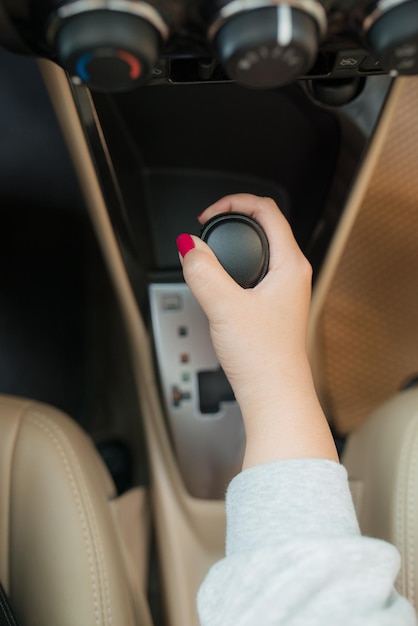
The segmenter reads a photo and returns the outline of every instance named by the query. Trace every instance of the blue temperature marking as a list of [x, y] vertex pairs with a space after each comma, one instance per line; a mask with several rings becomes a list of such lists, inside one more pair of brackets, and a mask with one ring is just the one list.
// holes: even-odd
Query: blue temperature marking
[[84, 82], [88, 82], [91, 78], [87, 70], [87, 65], [94, 57], [93, 53], [87, 52], [77, 59], [75, 66], [76, 73]]

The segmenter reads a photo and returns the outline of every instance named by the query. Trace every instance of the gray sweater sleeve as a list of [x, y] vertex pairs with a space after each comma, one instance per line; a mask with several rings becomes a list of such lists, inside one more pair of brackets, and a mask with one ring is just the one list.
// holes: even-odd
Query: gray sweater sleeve
[[201, 626], [383, 626], [417, 626], [416, 615], [411, 605], [394, 590], [394, 583], [400, 564], [399, 554], [394, 547], [382, 541], [360, 536], [345, 469], [336, 463], [324, 460], [286, 460], [254, 467], [244, 471], [231, 481], [226, 498], [227, 530], [226, 557], [213, 566], [202, 585], [198, 597], [198, 608]]

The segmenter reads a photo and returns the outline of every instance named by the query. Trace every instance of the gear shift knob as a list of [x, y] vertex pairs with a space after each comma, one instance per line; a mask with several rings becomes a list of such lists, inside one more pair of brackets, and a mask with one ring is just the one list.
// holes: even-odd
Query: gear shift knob
[[202, 229], [200, 236], [213, 251], [223, 267], [242, 288], [250, 288], [255, 286], [263, 279], [267, 272], [269, 263], [269, 246], [267, 237], [264, 231], [257, 221], [246, 215], [238, 213], [223, 213], [209, 220]]

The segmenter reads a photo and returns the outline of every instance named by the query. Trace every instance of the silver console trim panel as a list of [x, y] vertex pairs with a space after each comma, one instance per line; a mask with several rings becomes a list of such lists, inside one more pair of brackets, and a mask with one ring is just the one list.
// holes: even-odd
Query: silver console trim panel
[[149, 293], [153, 334], [158, 371], [166, 415], [181, 474], [187, 489], [192, 496], [207, 499], [218, 499], [224, 497], [226, 487], [234, 475], [240, 471], [244, 452], [245, 439], [241, 413], [235, 401], [221, 403], [219, 412], [211, 414], [201, 414], [199, 402], [198, 372], [218, 370], [220, 366], [211, 341], [208, 320], [185, 283], [154, 283], [149, 286]]

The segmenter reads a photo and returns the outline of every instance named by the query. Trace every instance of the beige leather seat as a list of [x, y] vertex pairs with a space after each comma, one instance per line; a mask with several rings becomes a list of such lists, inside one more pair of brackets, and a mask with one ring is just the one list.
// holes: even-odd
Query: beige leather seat
[[113, 482], [90, 440], [73, 421], [57, 410], [39, 403], [0, 396], [0, 579], [8, 592], [22, 626], [151, 626], [151, 620], [145, 597], [147, 504], [142, 489], [134, 489], [120, 498], [116, 497]]
[[342, 460], [348, 471], [361, 529], [364, 534], [386, 540], [396, 545], [401, 553], [402, 565], [396, 586], [418, 609], [418, 493], [418, 388], [400, 393], [372, 414], [361, 428], [349, 437]]

